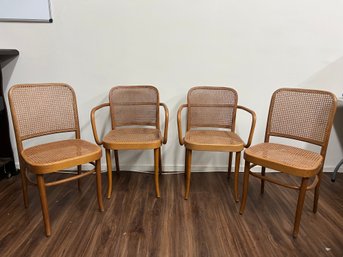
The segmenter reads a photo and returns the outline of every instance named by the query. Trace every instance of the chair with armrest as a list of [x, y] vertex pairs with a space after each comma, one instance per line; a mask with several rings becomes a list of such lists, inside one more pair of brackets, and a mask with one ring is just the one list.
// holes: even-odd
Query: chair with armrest
[[[73, 89], [69, 86], [65, 84], [26, 84], [22, 85], [15, 85], [9, 91], [9, 101], [15, 133], [19, 160], [22, 185], [25, 207], [28, 208], [28, 182], [38, 185], [46, 236], [51, 236], [51, 229], [46, 192], [46, 187], [58, 185], [69, 181], [78, 180], [78, 185], [80, 190], [80, 180], [82, 177], [96, 173], [97, 197], [100, 211], [103, 211], [100, 168], [101, 148], [96, 145], [80, 139], [80, 131], [75, 94]], [[47, 135], [70, 132], [75, 133], [75, 139], [69, 139], [40, 144], [25, 149], [22, 143], [26, 140]], [[68, 169], [77, 165], [78, 171], [76, 175], [61, 179], [52, 181], [46, 181], [45, 177], [60, 170]], [[96, 168], [86, 171], [82, 171], [81, 164], [92, 163]], [[30, 173], [34, 174], [37, 182], [32, 181], [28, 175]]]
[[[98, 145], [103, 145], [106, 151], [106, 155], [108, 178], [108, 183], [107, 198], [110, 198], [112, 193], [112, 171], [111, 150], [114, 151], [116, 170], [120, 171], [118, 150], [154, 150], [154, 170], [156, 197], [160, 197], [159, 180], [159, 171], [162, 172], [161, 155], [161, 146], [167, 142], [169, 115], [167, 106], [159, 101], [159, 91], [153, 86], [145, 86], [117, 86], [112, 88], [109, 93], [109, 103], [102, 104], [93, 108], [91, 112], [91, 120], [94, 138]], [[105, 107], [110, 107], [111, 122], [112, 130], [105, 135], [101, 141], [97, 132], [95, 114], [98, 110]], [[160, 127], [160, 105], [164, 108], [165, 114], [164, 133], [162, 138]]]
[[[293, 230], [293, 237], [296, 238], [298, 234], [302, 210], [304, 203], [306, 190], [315, 188], [313, 211], [316, 214], [318, 203], [320, 182], [321, 178], [330, 134], [336, 109], [336, 97], [331, 93], [326, 91], [302, 89], [283, 88], [274, 92], [272, 96], [270, 106], [265, 135], [265, 139], [264, 143], [255, 145], [245, 150], [244, 156], [245, 162], [243, 192], [242, 200], [239, 214], [243, 214], [246, 203], [248, 190], [249, 174], [260, 179], [261, 179], [261, 193], [264, 193], [264, 181], [268, 181], [285, 187], [298, 190], [299, 192], [294, 225]], [[278, 137], [306, 142], [320, 147], [319, 153], [290, 145], [270, 142], [270, 137]], [[278, 171], [283, 173], [301, 178], [301, 184], [297, 185], [286, 183], [280, 179], [278, 180], [269, 176], [265, 173], [266, 168]], [[252, 172], [251, 168], [257, 166], [261, 166], [261, 174]], [[310, 185], [310, 178], [314, 178]]]
[[[256, 121], [256, 116], [253, 111], [243, 106], [237, 105], [238, 99], [237, 93], [233, 88], [221, 87], [200, 86], [191, 88], [188, 92], [187, 99], [187, 104], [184, 104], [179, 107], [177, 117], [179, 141], [180, 145], [185, 145], [186, 150], [185, 163], [185, 173], [186, 177], [185, 190], [185, 199], [188, 199], [190, 190], [192, 152], [192, 150], [202, 151], [229, 152], [228, 174], [230, 175], [232, 162], [232, 153], [235, 153], [234, 198], [237, 203], [239, 201], [238, 190], [238, 177], [240, 161], [240, 154], [243, 149], [251, 144]], [[236, 122], [236, 114], [238, 108], [251, 114], [252, 120], [248, 139], [246, 145], [243, 141], [235, 132]], [[182, 132], [181, 115], [183, 108], [187, 108], [187, 116], [186, 133], [184, 138]]]

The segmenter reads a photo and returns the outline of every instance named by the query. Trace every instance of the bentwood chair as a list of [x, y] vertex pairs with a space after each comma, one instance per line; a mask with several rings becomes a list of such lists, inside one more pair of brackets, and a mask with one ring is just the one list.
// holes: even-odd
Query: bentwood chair
[[[306, 190], [315, 188], [313, 211], [316, 214], [318, 203], [320, 182], [321, 178], [330, 134], [336, 109], [336, 97], [331, 93], [325, 91], [301, 89], [283, 88], [276, 91], [272, 95], [266, 129], [264, 142], [251, 147], [245, 151], [244, 156], [245, 161], [244, 176], [243, 195], [239, 214], [243, 214], [245, 207], [247, 198], [249, 179], [249, 174], [260, 179], [261, 179], [261, 193], [264, 193], [264, 181], [268, 181], [284, 187], [298, 190], [299, 192], [293, 231], [293, 237], [296, 238], [298, 234], [300, 222], [305, 196]], [[270, 137], [278, 137], [306, 142], [320, 147], [320, 151], [316, 152], [293, 146], [288, 143], [274, 143], [270, 142]], [[293, 176], [301, 178], [301, 185], [286, 183], [280, 179], [276, 179], [266, 175], [266, 168], [278, 171]], [[250, 171], [254, 166], [261, 166], [261, 174]]]
[[[37, 185], [39, 191], [46, 236], [51, 236], [51, 229], [46, 192], [46, 187], [58, 185], [69, 181], [78, 180], [78, 185], [80, 190], [80, 180], [82, 177], [96, 173], [97, 197], [100, 211], [103, 211], [100, 168], [101, 148], [96, 145], [80, 139], [80, 131], [75, 94], [72, 88], [65, 84], [25, 84], [13, 86], [9, 92], [9, 100], [16, 139], [19, 160], [25, 208], [28, 208], [28, 182]], [[26, 148], [23, 147], [23, 142], [29, 139], [35, 138], [47, 135], [70, 132], [75, 133], [75, 139], [68, 139], [41, 144]], [[77, 174], [53, 181], [44, 179], [50, 174], [62, 170], [68, 169], [77, 165]], [[81, 171], [81, 164], [91, 163], [96, 167], [88, 171]], [[36, 183], [31, 179], [28, 173], [36, 175]]]
[[[153, 86], [143, 85], [145, 86], [117, 86], [112, 88], [109, 93], [109, 103], [102, 104], [93, 108], [91, 112], [91, 123], [95, 140], [98, 145], [103, 145], [106, 151], [106, 155], [108, 178], [108, 183], [107, 198], [110, 199], [112, 192], [112, 171], [111, 150], [114, 151], [116, 170], [120, 172], [118, 150], [154, 150], [154, 170], [156, 197], [160, 197], [159, 182], [159, 171], [162, 172], [161, 155], [161, 145], [167, 143], [168, 126], [169, 118], [169, 114], [167, 106], [159, 101], [159, 91]], [[98, 110], [105, 107], [110, 108], [112, 130], [105, 135], [101, 141], [97, 132], [95, 114]], [[160, 105], [164, 108], [165, 113], [164, 136], [162, 137], [160, 129]]]
[[[185, 199], [188, 199], [190, 190], [192, 150], [201, 151], [229, 152], [228, 174], [230, 175], [232, 162], [232, 153], [235, 153], [234, 198], [237, 203], [239, 201], [238, 190], [238, 177], [240, 161], [240, 155], [242, 150], [250, 145], [252, 139], [255, 126], [256, 118], [255, 112], [243, 106], [237, 105], [238, 99], [237, 93], [234, 89], [225, 87], [208, 87], [203, 86], [199, 87], [194, 87], [189, 90], [187, 97], [187, 104], [182, 104], [179, 108], [177, 117], [179, 141], [180, 145], [185, 145], [186, 150], [185, 163], [185, 173], [186, 177], [185, 190]], [[235, 132], [236, 122], [236, 115], [237, 109], [241, 109], [251, 114], [251, 125], [248, 139], [246, 145], [243, 141]], [[184, 108], [187, 108], [187, 121], [185, 138], [182, 134], [181, 113]]]

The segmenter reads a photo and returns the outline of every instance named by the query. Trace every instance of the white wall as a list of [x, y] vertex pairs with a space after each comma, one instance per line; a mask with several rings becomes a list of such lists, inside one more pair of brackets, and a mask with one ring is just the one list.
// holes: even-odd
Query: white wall
[[[271, 92], [280, 87], [303, 87], [329, 90], [338, 95], [343, 94], [343, 1], [337, 0], [266, 0], [262, 1], [204, 0], [175, 1], [157, 0], [117, 0], [113, 1], [51, 0], [54, 23], [50, 24], [24, 23], [0, 23], [0, 48], [14, 48], [20, 50], [20, 58], [5, 67], [4, 71], [6, 92], [12, 84], [38, 82], [66, 82], [73, 86], [77, 94], [83, 139], [93, 140], [89, 118], [89, 113], [92, 107], [106, 101], [109, 88], [119, 84], [154, 84], [160, 89], [160, 99], [168, 105], [170, 112], [170, 125], [169, 142], [163, 149], [165, 171], [183, 170], [184, 149], [178, 145], [176, 119], [177, 106], [185, 101], [185, 96], [190, 87], [197, 85], [224, 85], [233, 87], [239, 92], [239, 103], [255, 110], [257, 114], [257, 121], [254, 143], [262, 142]], [[195, 153], [193, 158], [194, 170], [226, 170], [227, 154]], [[119, 155], [124, 168], [140, 170], [150, 170], [152, 165], [152, 153], [124, 152]], [[343, 154], [342, 144], [334, 130], [328, 151], [328, 156], [325, 166], [326, 170], [332, 170]], [[249, 126], [249, 117], [242, 114], [238, 121], [238, 132], [245, 136]], [[107, 115], [99, 115], [105, 119]]]

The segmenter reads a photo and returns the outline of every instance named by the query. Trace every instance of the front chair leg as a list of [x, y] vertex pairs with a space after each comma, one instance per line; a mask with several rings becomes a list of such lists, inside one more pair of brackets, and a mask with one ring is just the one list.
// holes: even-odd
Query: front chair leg
[[190, 189], [191, 173], [191, 168], [192, 154], [192, 150], [186, 149], [187, 152], [186, 157], [186, 183], [185, 188], [186, 186], [185, 195], [185, 200], [187, 200], [189, 196]]
[[318, 176], [318, 180], [317, 184], [315, 188], [314, 199], [313, 209], [313, 213], [316, 213], [318, 208], [319, 193], [320, 185], [322, 177], [322, 173], [324, 172], [320, 171], [318, 175], [316, 176]]
[[244, 211], [246, 204], [247, 197], [248, 191], [249, 181], [250, 163], [251, 162], [245, 161], [244, 168], [244, 176], [243, 187], [243, 191], [242, 200], [239, 213], [242, 215]]
[[154, 149], [154, 171], [155, 183], [156, 197], [159, 198], [160, 198], [159, 180], [159, 148], [155, 148], [157, 149]]
[[36, 176], [37, 182], [37, 184], [39, 192], [41, 204], [41, 206], [43, 217], [45, 228], [45, 233], [48, 238], [51, 234], [51, 227], [50, 223], [48, 207], [46, 193], [46, 189], [43, 175], [38, 175]]
[[293, 233], [293, 237], [296, 238], [298, 234], [299, 230], [300, 223], [303, 206], [304, 205], [305, 195], [307, 188], [307, 183], [309, 179], [310, 178], [302, 178], [302, 180], [299, 193], [297, 205], [295, 219]]
[[159, 149], [159, 173], [161, 176], [162, 172], [162, 159], [161, 150], [161, 146]]
[[110, 149], [106, 149], [106, 155], [107, 171], [108, 183], [107, 194], [107, 198], [109, 199], [111, 198], [112, 190], [112, 167], [111, 156]]
[[96, 172], [96, 176], [97, 194], [99, 210], [102, 211], [100, 212], [104, 211], [102, 196], [102, 188], [101, 171], [101, 163], [100, 159], [96, 161], [96, 168], [95, 166]]
[[235, 201], [238, 202], [239, 202], [239, 198], [238, 185], [239, 174], [240, 162], [240, 154], [241, 154], [240, 152], [236, 152], [235, 159], [235, 166], [234, 183], [234, 191]]

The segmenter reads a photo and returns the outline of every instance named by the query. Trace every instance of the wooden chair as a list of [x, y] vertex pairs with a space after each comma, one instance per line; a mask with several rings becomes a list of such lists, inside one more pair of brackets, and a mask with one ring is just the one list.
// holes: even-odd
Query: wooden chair
[[[161, 145], [167, 143], [168, 126], [169, 118], [169, 114], [167, 106], [159, 101], [159, 91], [153, 86], [116, 86], [111, 89], [109, 93], [109, 103], [102, 104], [93, 108], [91, 112], [91, 121], [95, 140], [98, 145], [103, 145], [106, 151], [106, 156], [108, 176], [108, 183], [107, 198], [110, 199], [112, 192], [112, 173], [111, 150], [114, 151], [116, 170], [120, 171], [118, 150], [141, 150], [154, 149], [155, 181], [156, 197], [160, 197], [159, 182], [159, 169], [161, 173]], [[95, 115], [96, 111], [105, 107], [109, 107], [110, 109], [112, 130], [108, 133], [100, 140], [97, 132]], [[165, 114], [164, 136], [162, 137], [160, 129], [160, 116], [159, 109], [161, 105], [164, 108]]]
[[[98, 204], [100, 211], [104, 210], [102, 201], [100, 168], [101, 148], [96, 145], [80, 139], [80, 131], [75, 94], [72, 88], [65, 84], [25, 84], [23, 85], [16, 85], [11, 88], [9, 92], [9, 101], [15, 133], [19, 159], [23, 193], [25, 207], [28, 208], [28, 193], [27, 186], [29, 182], [38, 186], [45, 227], [46, 236], [51, 236], [51, 228], [49, 216], [46, 192], [46, 187], [54, 186], [77, 179], [80, 190], [80, 178], [96, 173], [96, 177]], [[23, 142], [26, 140], [51, 134], [70, 132], [75, 133], [75, 139], [69, 139], [41, 144], [30, 147], [24, 149]], [[78, 171], [77, 175], [58, 180], [47, 182], [45, 180], [45, 176], [60, 170], [67, 169], [74, 166], [78, 166]], [[88, 171], [81, 171], [81, 165], [90, 162], [95, 166], [95, 169]], [[37, 183], [33, 182], [28, 176], [28, 172], [35, 174]]]
[[[313, 212], [316, 213], [318, 204], [320, 181], [322, 174], [328, 142], [336, 108], [336, 97], [330, 92], [315, 90], [283, 88], [275, 91], [271, 99], [264, 143], [258, 144], [245, 150], [244, 157], [245, 161], [244, 176], [243, 195], [239, 214], [243, 214], [245, 208], [248, 190], [249, 174], [260, 179], [261, 179], [261, 193], [264, 193], [264, 181], [268, 181], [289, 188], [299, 190], [293, 233], [293, 237], [296, 238], [298, 234], [302, 210], [304, 203], [306, 190], [315, 188]], [[270, 142], [270, 137], [279, 137], [311, 143], [320, 147], [320, 152], [318, 153], [297, 147], [284, 144]], [[301, 185], [293, 185], [287, 184], [282, 181], [266, 176], [265, 171], [266, 168], [272, 169], [290, 175], [296, 176], [301, 178]], [[253, 173], [250, 169], [256, 165], [261, 166], [261, 174]], [[309, 186], [309, 178], [314, 177], [313, 181]]]
[[[230, 175], [231, 171], [232, 157], [232, 153], [236, 152], [235, 160], [234, 195], [237, 203], [239, 199], [238, 192], [238, 177], [240, 161], [240, 154], [244, 147], [249, 147], [253, 135], [256, 119], [255, 113], [251, 110], [243, 106], [237, 105], [238, 99], [237, 93], [234, 89], [225, 87], [194, 87], [189, 90], [187, 97], [187, 104], [182, 104], [179, 108], [177, 117], [179, 141], [180, 145], [185, 145], [186, 150], [185, 163], [186, 186], [185, 193], [185, 200], [189, 197], [191, 173], [192, 150], [203, 151], [229, 152], [228, 174]], [[235, 132], [236, 116], [237, 109], [241, 109], [251, 114], [252, 118], [251, 126], [248, 140], [245, 145], [243, 141]], [[182, 134], [181, 112], [187, 106], [187, 124], [185, 138]]]

